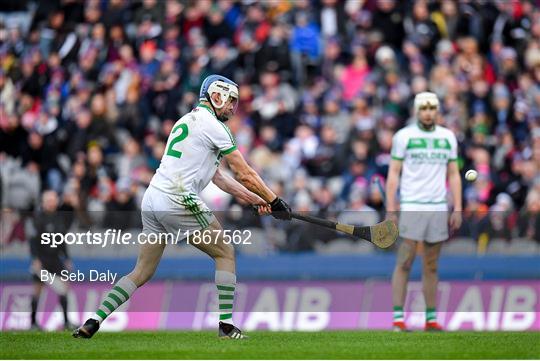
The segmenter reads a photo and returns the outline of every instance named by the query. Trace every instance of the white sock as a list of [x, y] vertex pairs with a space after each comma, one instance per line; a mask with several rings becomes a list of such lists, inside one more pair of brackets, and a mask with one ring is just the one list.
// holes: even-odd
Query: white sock
[[236, 277], [233, 273], [225, 271], [221, 271], [217, 270], [215, 273], [215, 281], [218, 292], [218, 296], [219, 320], [225, 323], [233, 324], [233, 319], [232, 317], [234, 300], [234, 296], [236, 284]]
[[126, 276], [122, 277], [110, 291], [96, 312], [91, 318], [96, 320], [102, 322], [115, 310], [128, 300], [133, 293], [138, 287]]

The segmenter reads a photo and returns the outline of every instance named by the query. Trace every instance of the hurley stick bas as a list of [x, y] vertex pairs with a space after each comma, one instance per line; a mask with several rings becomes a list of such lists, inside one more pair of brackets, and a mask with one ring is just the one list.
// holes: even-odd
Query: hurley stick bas
[[371, 226], [355, 226], [324, 219], [295, 212], [291, 212], [292, 219], [293, 218], [335, 230], [352, 235], [375, 244], [378, 248], [388, 248], [395, 242], [399, 234], [398, 229], [394, 222], [389, 219]]

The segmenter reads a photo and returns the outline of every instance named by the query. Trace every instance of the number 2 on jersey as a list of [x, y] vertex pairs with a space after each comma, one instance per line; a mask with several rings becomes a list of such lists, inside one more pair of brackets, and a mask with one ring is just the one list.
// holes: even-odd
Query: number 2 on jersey
[[171, 133], [174, 133], [179, 129], [183, 130], [182, 131], [179, 135], [173, 138], [170, 143], [166, 154], [177, 158], [181, 158], [182, 154], [183, 153], [174, 149], [174, 145], [179, 142], [180, 142], [185, 139], [188, 135], [188, 126], [184, 122], [173, 129]]

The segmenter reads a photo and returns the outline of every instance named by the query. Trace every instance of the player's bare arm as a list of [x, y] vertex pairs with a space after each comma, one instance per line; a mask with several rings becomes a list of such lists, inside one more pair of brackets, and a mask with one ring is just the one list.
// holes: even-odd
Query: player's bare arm
[[402, 160], [392, 159], [390, 162], [388, 173], [388, 177], [386, 187], [386, 209], [388, 217], [396, 222], [397, 220], [397, 211], [399, 210], [399, 206], [397, 202], [397, 191], [399, 184], [402, 165]]
[[250, 191], [236, 180], [229, 175], [225, 172], [218, 168], [212, 180], [216, 186], [217, 186], [222, 190], [232, 195], [236, 198], [241, 202], [245, 204], [258, 205], [265, 205], [268, 203], [258, 195]]
[[268, 203], [274, 201], [277, 196], [264, 182], [256, 172], [247, 164], [240, 151], [236, 150], [225, 156], [229, 166], [233, 173], [236, 180], [238, 180], [242, 186], [259, 196]]
[[236, 150], [225, 156], [227, 162], [235, 177], [245, 188], [259, 196], [271, 206], [273, 216], [277, 218], [289, 220], [291, 219], [291, 208], [269, 188], [255, 171], [247, 163], [239, 150]]
[[222, 190], [234, 196], [240, 203], [256, 206], [260, 214], [266, 214], [270, 213], [270, 208], [267, 202], [261, 198], [261, 197], [250, 191], [237, 181], [225, 172], [218, 168], [212, 180], [216, 186], [217, 186]]
[[447, 170], [449, 186], [452, 194], [454, 207], [452, 214], [450, 218], [450, 226], [452, 230], [456, 230], [460, 228], [462, 221], [462, 189], [461, 178], [458, 166], [456, 161], [452, 161], [448, 163], [448, 172]]

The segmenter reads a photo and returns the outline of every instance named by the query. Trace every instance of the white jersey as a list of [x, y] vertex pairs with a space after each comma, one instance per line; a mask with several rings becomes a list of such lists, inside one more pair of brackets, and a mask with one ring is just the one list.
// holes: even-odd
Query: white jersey
[[173, 195], [194, 194], [198, 195], [210, 182], [219, 166], [221, 158], [237, 149], [235, 141], [228, 127], [215, 117], [213, 111], [205, 105], [199, 104], [197, 107], [176, 122], [168, 138], [164, 154], [159, 167], [151, 180], [150, 185], [166, 193]]
[[412, 124], [398, 131], [393, 138], [391, 156], [395, 159], [402, 161], [402, 171], [400, 183], [400, 210], [447, 210], [447, 192], [446, 187], [447, 167], [449, 162], [457, 160], [457, 141], [453, 132], [446, 128], [437, 125], [433, 131], [422, 130], [417, 124]]

